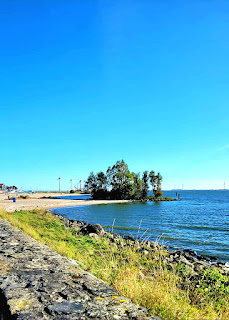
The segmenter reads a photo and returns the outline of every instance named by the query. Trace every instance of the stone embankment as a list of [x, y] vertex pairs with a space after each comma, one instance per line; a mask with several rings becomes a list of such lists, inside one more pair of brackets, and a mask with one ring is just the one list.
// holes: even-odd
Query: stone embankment
[[[53, 319], [57, 320], [92, 319], [149, 319], [153, 320], [160, 319], [157, 317], [147, 317], [147, 310], [134, 305], [129, 299], [119, 296], [116, 291], [97, 278], [86, 272], [79, 267], [76, 261], [69, 260], [15, 228], [7, 221], [0, 219], [0, 320], [20, 319], [27, 320]], [[85, 226], [84, 231], [87, 232], [88, 227]], [[91, 229], [89, 233], [93, 233], [93, 229]]]

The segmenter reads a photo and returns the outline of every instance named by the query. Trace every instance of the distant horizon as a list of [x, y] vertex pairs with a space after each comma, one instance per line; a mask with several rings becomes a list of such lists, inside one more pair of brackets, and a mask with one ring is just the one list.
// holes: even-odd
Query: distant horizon
[[[229, 189], [162, 189], [162, 192], [167, 191], [229, 191]], [[60, 192], [57, 190], [45, 190], [39, 189], [41, 190], [36, 190], [30, 189], [33, 190], [35, 192], [51, 192], [49, 193], [53, 192], [58, 193]], [[60, 194], [61, 193], [68, 192], [71, 190], [69, 189], [65, 190], [61, 190]], [[76, 190], [76, 192], [81, 191], [81, 192], [85, 190]], [[150, 189], [149, 192], [153, 190], [151, 189]], [[28, 191], [30, 190], [26, 190], [24, 191]], [[71, 194], [74, 195], [74, 194], [75, 193]]]
[[[167, 188], [163, 188], [163, 181], [162, 184], [162, 191], [190, 191], [194, 190], [198, 191], [198, 190], [202, 191], [221, 190], [229, 190], [226, 186], [227, 186], [227, 183], [225, 183], [225, 189], [224, 186], [224, 182], [221, 186], [217, 187], [212, 186], [211, 188], [209, 187], [197, 188], [193, 187], [187, 188], [181, 188], [178, 186], [177, 188], [173, 187]], [[5, 183], [1, 180], [0, 183], [4, 183], [7, 186], [11, 186], [15, 185], [19, 190], [33, 190], [36, 192], [44, 191], [45, 192], [58, 192], [59, 187], [58, 182], [59, 184], [58, 179], [52, 179], [52, 182], [56, 180], [55, 184], [56, 186], [52, 188], [40, 188], [42, 187], [33, 188], [32, 184], [31, 183], [30, 187], [26, 187], [20, 186], [14, 183], [13, 184], [9, 184]], [[68, 192], [71, 190], [70, 185], [70, 179], [62, 179], [61, 184], [62, 188], [61, 186], [62, 191], [60, 192]], [[78, 180], [73, 180], [72, 187], [73, 185], [73, 190], [76, 189], [79, 191], [80, 180], [82, 184], [82, 188], [83, 188], [85, 180], [82, 179]], [[151, 192], [151, 188], [149, 185], [150, 190]]]

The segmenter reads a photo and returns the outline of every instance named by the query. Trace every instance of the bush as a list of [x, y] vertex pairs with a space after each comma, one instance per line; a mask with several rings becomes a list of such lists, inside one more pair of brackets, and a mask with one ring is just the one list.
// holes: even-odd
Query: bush
[[163, 192], [161, 191], [155, 191], [154, 194], [155, 198], [158, 198], [162, 196], [163, 194]]
[[75, 192], [74, 190], [70, 190], [71, 195], [72, 193], [76, 193]]
[[30, 199], [30, 196], [28, 195], [21, 195], [20, 194], [19, 199]]

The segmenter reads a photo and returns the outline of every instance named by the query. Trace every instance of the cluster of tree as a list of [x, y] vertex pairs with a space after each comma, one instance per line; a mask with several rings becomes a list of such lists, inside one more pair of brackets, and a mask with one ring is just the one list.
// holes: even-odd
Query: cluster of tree
[[89, 191], [93, 199], [134, 199], [139, 200], [147, 198], [149, 189], [149, 182], [152, 187], [152, 190], [155, 198], [159, 198], [162, 194], [161, 187], [162, 177], [159, 172], [157, 175], [154, 171], [144, 171], [141, 178], [139, 173], [130, 172], [126, 163], [122, 160], [123, 161], [117, 161], [116, 164], [111, 167], [108, 167], [106, 173], [102, 172], [95, 174], [91, 172], [85, 184], [85, 191]]

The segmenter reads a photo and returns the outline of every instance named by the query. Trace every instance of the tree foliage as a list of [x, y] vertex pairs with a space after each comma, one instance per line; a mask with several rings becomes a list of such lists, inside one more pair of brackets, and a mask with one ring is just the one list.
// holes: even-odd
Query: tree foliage
[[154, 171], [152, 171], [149, 173], [149, 177], [150, 183], [152, 187], [152, 191], [155, 197], [157, 198], [161, 196], [162, 196], [163, 193], [162, 192], [161, 187], [162, 177], [160, 173], [159, 172], [156, 176]]
[[92, 171], [85, 183], [85, 190], [89, 190], [93, 199], [134, 199], [139, 200], [147, 198], [149, 189], [149, 183], [150, 181], [155, 198], [162, 196], [161, 185], [162, 178], [159, 172], [156, 176], [153, 170], [148, 175], [148, 171], [144, 171], [141, 179], [139, 173], [130, 172], [127, 164], [123, 160], [115, 162], [117, 163], [112, 166], [108, 167], [106, 173], [102, 172], [99, 172], [95, 175]]

